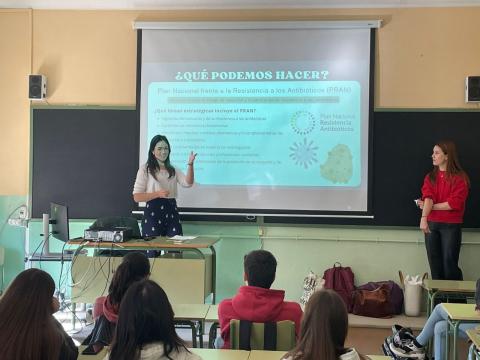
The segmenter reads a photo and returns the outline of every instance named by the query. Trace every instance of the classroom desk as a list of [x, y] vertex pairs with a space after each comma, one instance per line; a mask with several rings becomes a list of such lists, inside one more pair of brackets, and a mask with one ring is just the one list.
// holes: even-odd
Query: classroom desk
[[218, 311], [218, 305], [210, 305], [210, 307], [205, 318], [205, 321], [212, 322], [209, 333], [209, 338], [208, 347], [213, 349], [213, 345], [215, 340], [217, 336], [217, 331], [219, 326]]
[[469, 329], [466, 331], [467, 335], [474, 345], [470, 347], [469, 354], [469, 358], [474, 359], [480, 359], [480, 327], [477, 327], [473, 329]]
[[[249, 360], [250, 351], [236, 350], [223, 350], [209, 349], [189, 348], [189, 351], [198, 355], [205, 360]], [[102, 360], [107, 354], [107, 346], [99, 353], [95, 355], [82, 355], [81, 353], [87, 346], [79, 346], [79, 353], [78, 360]]]
[[[287, 353], [283, 351], [267, 351], [257, 350], [253, 350], [251, 351], [250, 352], [250, 356], [247, 360], [280, 360]], [[373, 355], [367, 355], [368, 359], [375, 360], [391, 360], [391, 358], [387, 356]]]
[[171, 304], [174, 312], [174, 320], [176, 325], [185, 326], [191, 328], [192, 332], [192, 344], [195, 349], [197, 346], [197, 339], [198, 337], [200, 348], [203, 348], [203, 335], [204, 323], [207, 313], [209, 309], [210, 305], [206, 304]]
[[286, 353], [285, 351], [274, 351], [256, 350], [252, 350], [248, 359], [249, 360], [278, 360], [282, 358]]
[[190, 351], [200, 356], [204, 360], [249, 360], [250, 351], [238, 350], [231, 350], [211, 349], [207, 349], [191, 348]]
[[[443, 294], [447, 296], [453, 294], [464, 294], [467, 296], [471, 296], [475, 294], [476, 287], [476, 283], [473, 281], [442, 280], [435, 280], [425, 279], [422, 284], [422, 286], [427, 292], [427, 319], [432, 312], [435, 304], [435, 299], [438, 295]], [[433, 349], [433, 339], [428, 340], [428, 354], [431, 358]]]
[[447, 295], [456, 294], [463, 294], [467, 296], [471, 296], [475, 294], [476, 288], [476, 281], [467, 281], [445, 280], [435, 280], [425, 279], [422, 284], [423, 288], [427, 291], [427, 319], [433, 310], [436, 297], [441, 294]]
[[104, 347], [98, 354], [94, 355], [82, 355], [82, 351], [88, 346], [82, 345], [81, 344], [78, 348], [79, 353], [77, 359], [80, 360], [102, 360], [107, 354], [107, 347]]
[[449, 352], [449, 347], [450, 333], [453, 333], [453, 360], [457, 360], [457, 344], [458, 326], [462, 323], [480, 323], [480, 316], [475, 310], [475, 304], [442, 303], [448, 315], [447, 323], [446, 342], [445, 349], [446, 359], [448, 360]]
[[[204, 360], [279, 360], [287, 353], [283, 351], [268, 351], [254, 350], [252, 351], [236, 350], [206, 349], [196, 348], [188, 348], [191, 352], [200, 356]], [[87, 346], [79, 346], [79, 353], [78, 360], [101, 360], [107, 355], [107, 346], [99, 353], [95, 355], [82, 355], [81, 353]], [[386, 356], [368, 355], [368, 358], [372, 360], [390, 360], [390, 358]]]
[[[176, 251], [180, 252], [180, 258], [167, 253], [163, 256], [150, 259], [151, 267], [151, 274], [150, 278], [160, 284], [168, 295], [170, 302], [175, 303], [204, 303], [206, 297], [212, 293], [212, 302], [215, 303], [216, 277], [216, 255], [214, 245], [219, 239], [200, 237], [180, 243], [176, 243], [166, 238], [159, 237], [150, 241], [138, 240], [132, 240], [122, 243], [98, 242], [87, 242], [80, 240], [72, 240], [67, 244], [98, 250], [153, 250]], [[72, 303], [78, 302], [93, 303], [96, 297], [104, 295], [107, 290], [114, 271], [121, 261], [121, 257], [95, 256], [78, 255], [72, 262], [71, 274], [72, 278]]]

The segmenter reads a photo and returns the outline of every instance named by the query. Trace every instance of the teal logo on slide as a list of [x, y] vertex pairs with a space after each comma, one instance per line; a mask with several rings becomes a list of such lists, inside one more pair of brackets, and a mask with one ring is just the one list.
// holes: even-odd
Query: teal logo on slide
[[315, 119], [312, 113], [305, 111], [296, 111], [290, 121], [291, 127], [297, 134], [302, 135], [306, 135], [312, 132], [315, 126]]
[[302, 166], [303, 168], [308, 169], [312, 165], [318, 161], [316, 157], [316, 152], [319, 148], [311, 141], [307, 142], [307, 138], [304, 138], [303, 142], [294, 142], [290, 149], [291, 153], [290, 154], [290, 158], [294, 161], [296, 165]]

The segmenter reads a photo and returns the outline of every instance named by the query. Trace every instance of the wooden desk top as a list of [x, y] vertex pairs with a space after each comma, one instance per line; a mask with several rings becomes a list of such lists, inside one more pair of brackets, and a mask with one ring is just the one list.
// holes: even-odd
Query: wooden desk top
[[218, 305], [210, 305], [209, 309], [205, 318], [206, 321], [218, 322], [219, 321], [218, 314]]
[[206, 316], [209, 309], [210, 305], [206, 304], [171, 304], [175, 315], [175, 320], [204, 320]]
[[466, 330], [466, 332], [469, 338], [474, 344], [477, 348], [478, 349], [480, 349], [480, 327], [477, 326], [476, 328]]
[[[283, 351], [268, 351], [254, 350], [250, 352], [242, 350], [231, 350], [213, 349], [189, 348], [190, 351], [198, 355], [205, 360], [279, 360], [287, 353]], [[99, 353], [95, 355], [82, 355], [81, 352], [87, 347], [82, 345], [78, 347], [79, 353], [78, 360], [102, 360], [107, 354], [107, 346]], [[375, 355], [370, 355], [367, 357], [373, 360], [390, 360], [390, 357]], [[473, 329], [467, 331], [467, 335], [469, 331], [476, 331]]]
[[467, 321], [476, 321], [480, 322], [480, 314], [475, 309], [475, 304], [469, 304], [447, 303], [442, 303], [450, 319], [454, 320]]
[[79, 245], [83, 244], [85, 247], [110, 248], [113, 246], [116, 250], [124, 248], [131, 249], [156, 249], [154, 248], [163, 249], [171, 248], [178, 249], [209, 248], [215, 244], [220, 238], [204, 237], [199, 237], [181, 242], [175, 242], [172, 240], [165, 237], [158, 237], [148, 241], [141, 239], [132, 239], [128, 241], [119, 243], [105, 242], [86, 241], [83, 239], [71, 240], [66, 244], [73, 245]]
[[[241, 350], [227, 350], [211, 349], [189, 348], [190, 351], [198, 355], [205, 360], [246, 360], [249, 358], [250, 352]], [[107, 354], [107, 346], [102, 351], [95, 355], [82, 355], [81, 352], [87, 347], [82, 345], [83, 346], [79, 346], [79, 353], [78, 360], [102, 360]]]
[[476, 289], [476, 281], [467, 281], [445, 280], [435, 280], [425, 279], [422, 286], [428, 291], [435, 290], [445, 292], [458, 292], [475, 293]]
[[[283, 351], [268, 351], [256, 350], [252, 350], [250, 353], [250, 358], [249, 356], [248, 360], [280, 360], [287, 353]], [[390, 357], [386, 356], [376, 355], [368, 355], [368, 358], [372, 360], [391, 360]], [[204, 358], [207, 359], [209, 358]]]
[[378, 318], [366, 317], [353, 314], [348, 314], [348, 322], [350, 327], [373, 328], [378, 328], [382, 329], [389, 328], [395, 324], [401, 324], [410, 328], [414, 330], [422, 330], [426, 322], [426, 318], [423, 314], [417, 317], [409, 317], [405, 315], [397, 315], [391, 318]]
[[245, 360], [249, 359], [250, 352], [242, 350], [231, 350], [213, 349], [191, 348], [189, 350], [193, 353], [199, 355], [202, 359], [207, 360]]
[[250, 358], [249, 356], [248, 360], [278, 360], [282, 358], [286, 353], [285, 351], [272, 351], [256, 350], [252, 350], [250, 353]]
[[104, 347], [98, 354], [94, 355], [82, 355], [82, 351], [88, 346], [82, 345], [78, 347], [79, 354], [78, 355], [77, 360], [102, 360], [107, 354], [107, 347]]

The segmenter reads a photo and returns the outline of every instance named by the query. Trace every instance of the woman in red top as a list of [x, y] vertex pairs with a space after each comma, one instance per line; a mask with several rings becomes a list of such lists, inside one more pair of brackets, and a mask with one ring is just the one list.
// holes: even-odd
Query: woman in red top
[[425, 176], [422, 188], [422, 198], [418, 203], [422, 211], [420, 222], [420, 229], [424, 232], [427, 253], [432, 279], [457, 280], [463, 280], [462, 270], [458, 267], [458, 262], [461, 244], [461, 225], [463, 221], [466, 200], [470, 185], [468, 176], [460, 165], [455, 145], [452, 141], [441, 141], [434, 146], [432, 157], [434, 169]]

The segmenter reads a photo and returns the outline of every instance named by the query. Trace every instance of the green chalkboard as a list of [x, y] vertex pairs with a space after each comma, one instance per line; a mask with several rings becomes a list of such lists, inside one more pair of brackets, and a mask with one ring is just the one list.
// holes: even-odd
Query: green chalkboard
[[49, 213], [50, 202], [68, 205], [70, 218], [89, 219], [105, 216], [129, 216], [136, 206], [131, 196], [138, 165], [138, 151], [139, 128], [136, 110], [129, 108], [118, 109], [106, 108], [79, 108], [75, 107], [59, 108], [32, 108], [32, 129], [31, 196], [32, 218], [41, 218], [43, 213]]

